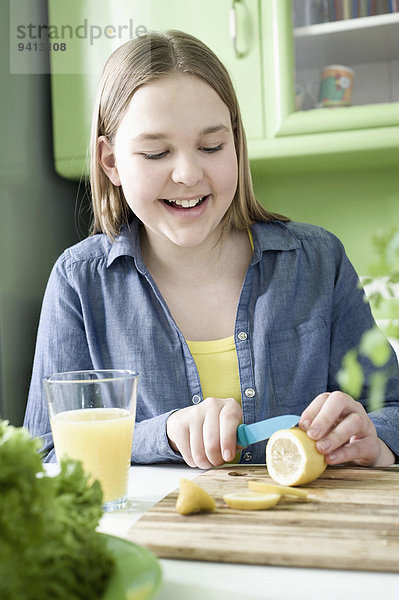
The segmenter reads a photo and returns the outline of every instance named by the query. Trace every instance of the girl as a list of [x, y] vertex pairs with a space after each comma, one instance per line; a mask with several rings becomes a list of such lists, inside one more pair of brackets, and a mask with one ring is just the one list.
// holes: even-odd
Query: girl
[[[351, 461], [361, 465], [390, 465], [399, 453], [399, 374], [390, 380], [384, 410], [367, 415], [364, 405], [339, 391], [336, 376], [345, 352], [358, 344], [361, 334], [373, 325], [371, 313], [358, 286], [358, 279], [339, 241], [325, 230], [269, 213], [256, 201], [252, 188], [245, 138], [237, 101], [229, 76], [217, 57], [200, 41], [180, 31], [152, 33], [128, 42], [112, 53], [102, 74], [93, 118], [91, 148], [91, 183], [94, 218], [91, 237], [64, 252], [52, 270], [43, 304], [26, 419], [30, 432], [43, 438], [48, 461], [55, 458], [41, 377], [54, 372], [85, 369], [132, 368], [140, 373], [140, 380], [132, 458], [137, 463], [180, 461], [203, 469], [232, 460], [236, 454], [236, 429], [241, 420], [248, 423], [286, 413], [302, 414], [300, 423], [331, 465]], [[236, 457], [241, 463], [265, 462], [265, 442], [252, 445]], [[372, 367], [365, 364], [367, 374], [364, 397]]]

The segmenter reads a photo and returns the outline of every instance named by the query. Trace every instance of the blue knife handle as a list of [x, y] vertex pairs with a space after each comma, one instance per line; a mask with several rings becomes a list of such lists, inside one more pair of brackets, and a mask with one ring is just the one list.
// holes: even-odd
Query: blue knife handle
[[254, 443], [269, 439], [271, 435], [280, 429], [290, 428], [298, 424], [301, 416], [295, 415], [282, 415], [251, 424], [241, 424], [238, 426], [236, 434], [237, 444], [245, 448]]
[[240, 424], [237, 429], [237, 435], [236, 433], [237, 439], [237, 445], [238, 445], [244, 448], [248, 446], [249, 444], [246, 433], [246, 425], [244, 424]]

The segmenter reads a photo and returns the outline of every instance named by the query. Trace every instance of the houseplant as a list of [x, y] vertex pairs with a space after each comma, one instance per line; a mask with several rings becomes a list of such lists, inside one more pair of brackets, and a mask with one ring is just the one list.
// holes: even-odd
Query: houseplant
[[375, 251], [376, 260], [370, 267], [370, 275], [361, 279], [367, 294], [366, 301], [370, 302], [371, 309], [379, 325], [365, 332], [362, 337], [358, 346], [348, 351], [343, 359], [341, 368], [338, 374], [338, 382], [342, 390], [355, 398], [360, 397], [364, 382], [364, 361], [369, 360], [377, 369], [371, 377], [369, 382], [368, 407], [370, 411], [380, 409], [384, 402], [384, 395], [387, 382], [392, 372], [392, 367], [388, 365], [390, 354], [389, 339], [394, 346], [399, 348], [399, 228], [394, 228], [388, 232], [376, 234], [373, 240]]

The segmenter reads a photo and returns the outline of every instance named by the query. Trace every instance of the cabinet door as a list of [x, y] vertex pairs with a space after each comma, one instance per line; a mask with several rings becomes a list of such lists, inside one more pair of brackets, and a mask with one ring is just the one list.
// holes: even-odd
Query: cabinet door
[[95, 95], [104, 64], [109, 56], [116, 48], [135, 36], [140, 35], [150, 28], [150, 0], [118, 0], [114, 3], [110, 0], [70, 0], [63, 2], [56, 0], [47, 0], [49, 29], [52, 33], [50, 60], [54, 156], [56, 172], [67, 178], [79, 179], [88, 174], [89, 168], [88, 152], [90, 137], [90, 125]]
[[[361, 18], [353, 18], [301, 27], [295, 29], [292, 14], [292, 0], [261, 0], [261, 20], [264, 55], [264, 65], [265, 107], [268, 137], [383, 127], [398, 125], [399, 109], [399, 98], [394, 75], [386, 91], [379, 90], [380, 98], [386, 97], [385, 104], [376, 99], [376, 89], [370, 94], [370, 88], [378, 87], [377, 73], [389, 68], [393, 72], [399, 62], [399, 45], [392, 42], [399, 37], [399, 13]], [[336, 109], [317, 107], [318, 88], [323, 67], [330, 64], [347, 65], [355, 70], [353, 106], [343, 106]], [[312, 110], [295, 110], [295, 79], [299, 80], [305, 96], [304, 107]], [[368, 78], [362, 77], [365, 65], [369, 74]], [[299, 5], [302, 0], [295, 0]]]
[[[250, 158], [263, 164], [264, 170], [278, 172], [326, 169], [385, 167], [396, 165], [399, 159], [399, 102], [336, 108], [317, 108], [310, 110], [295, 110], [295, 52], [294, 35], [298, 38], [298, 31], [294, 31], [292, 12], [292, 0], [261, 0], [260, 11], [264, 71], [264, 106], [266, 133], [264, 140], [253, 140], [249, 145]], [[312, 60], [322, 60], [321, 51], [317, 50], [311, 54]], [[399, 29], [399, 21], [395, 15], [388, 15], [392, 22]], [[342, 21], [342, 27], [350, 37], [349, 25]], [[338, 50], [342, 52], [343, 38], [338, 39]], [[329, 24], [315, 25], [318, 31], [325, 26], [329, 30]], [[395, 57], [398, 49], [393, 47], [391, 51]], [[331, 54], [328, 60], [335, 63]], [[375, 20], [380, 17], [368, 17]]]
[[[197, 37], [212, 49], [228, 69], [238, 96], [244, 124], [248, 138], [262, 138], [264, 134], [263, 107], [262, 98], [262, 74], [259, 13], [259, 0], [241, 0], [234, 2], [230, 0], [162, 0], [151, 0], [151, 29], [165, 31], [169, 29], [176, 29], [184, 31]], [[235, 11], [237, 38], [237, 49], [240, 55], [237, 56], [230, 33], [230, 20], [234, 15]]]

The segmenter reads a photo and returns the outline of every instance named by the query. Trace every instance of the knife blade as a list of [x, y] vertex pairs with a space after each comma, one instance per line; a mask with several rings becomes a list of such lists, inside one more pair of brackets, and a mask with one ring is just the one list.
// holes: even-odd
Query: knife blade
[[299, 422], [301, 416], [295, 415], [283, 415], [247, 425], [245, 424], [240, 424], [237, 429], [237, 445], [238, 445], [244, 448], [251, 444], [268, 439], [272, 434], [281, 429], [291, 428]]

